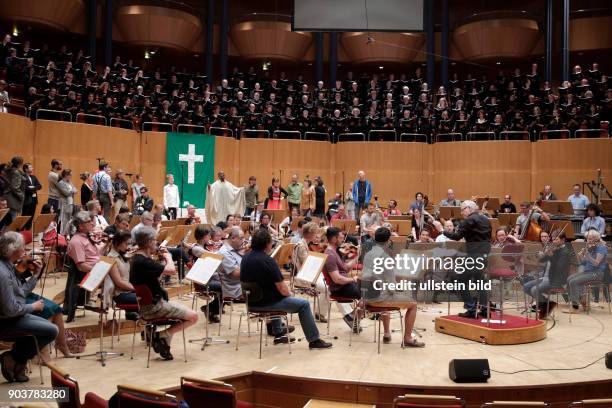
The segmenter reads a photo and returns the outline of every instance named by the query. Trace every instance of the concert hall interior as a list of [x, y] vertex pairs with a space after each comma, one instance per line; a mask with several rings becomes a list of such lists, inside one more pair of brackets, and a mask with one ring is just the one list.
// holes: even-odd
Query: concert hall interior
[[609, 0], [259, 0], [1, 0], [0, 9], [0, 407], [112, 408], [117, 407], [243, 408], [612, 407], [612, 143], [610, 127], [612, 116], [612, 6]]

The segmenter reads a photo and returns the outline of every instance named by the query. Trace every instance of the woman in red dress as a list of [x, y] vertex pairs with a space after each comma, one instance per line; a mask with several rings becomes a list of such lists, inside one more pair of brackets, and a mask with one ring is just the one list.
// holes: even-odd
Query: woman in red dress
[[282, 209], [281, 200], [286, 198], [288, 195], [287, 191], [280, 186], [280, 180], [275, 177], [272, 180], [272, 185], [268, 189], [268, 195], [266, 200], [266, 204], [265, 209]]

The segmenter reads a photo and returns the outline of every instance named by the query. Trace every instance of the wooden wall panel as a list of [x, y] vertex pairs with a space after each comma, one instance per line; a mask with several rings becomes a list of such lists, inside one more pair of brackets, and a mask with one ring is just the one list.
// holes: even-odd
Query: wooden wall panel
[[[80, 190], [81, 182], [78, 175], [85, 171], [94, 172], [97, 168], [97, 158], [103, 158], [111, 164], [113, 170], [120, 168], [129, 173], [137, 173], [140, 169], [140, 161], [139, 134], [133, 131], [114, 128], [112, 130], [106, 127], [74, 123], [68, 124], [59, 122], [39, 120], [35, 125], [34, 148], [34, 162], [43, 188], [40, 195], [40, 202], [46, 202], [48, 192], [46, 182], [46, 175], [50, 167], [50, 161], [54, 158], [62, 160], [65, 168], [70, 168], [73, 172], [73, 184]], [[80, 198], [76, 198], [76, 202], [80, 203]]]
[[140, 146], [141, 158], [139, 172], [143, 177], [144, 184], [148, 187], [151, 195], [156, 203], [161, 202], [163, 195], [163, 187], [165, 183], [166, 165], [166, 132], [143, 132], [140, 138]]
[[389, 199], [397, 200], [401, 209], [405, 211], [413, 200], [416, 192], [428, 190], [429, 176], [429, 157], [434, 146], [419, 143], [367, 142], [344, 142], [336, 145], [336, 180], [340, 189], [343, 177], [346, 190], [350, 182], [357, 179], [357, 173], [360, 169], [366, 172], [366, 177], [372, 182], [374, 194], [379, 195], [379, 203], [385, 206]]
[[[384, 205], [391, 198], [397, 199], [403, 211], [412, 202], [417, 191], [427, 192], [434, 203], [445, 197], [446, 189], [452, 186], [460, 199], [483, 194], [499, 196], [510, 192], [515, 203], [529, 199], [533, 200], [544, 184], [551, 184], [559, 197], [566, 198], [573, 183], [595, 179], [597, 169], [602, 168], [605, 184], [610, 186], [612, 177], [612, 139], [549, 140], [532, 143], [524, 141], [445, 143], [427, 145], [415, 143], [363, 142], [349, 142], [331, 145], [326, 142], [255, 139], [236, 140], [217, 136], [215, 160], [215, 171], [224, 170], [229, 180], [237, 186], [246, 185], [249, 176], [256, 175], [263, 198], [273, 176], [282, 176], [282, 184], [287, 185], [293, 173], [298, 173], [301, 181], [307, 173], [312, 178], [319, 176], [323, 178], [330, 198], [357, 178], [357, 170], [364, 170], [372, 182], [380, 203]], [[51, 158], [60, 158], [75, 174], [75, 186], [80, 187], [78, 174], [83, 171], [96, 171], [97, 157], [110, 161], [113, 169], [121, 168], [128, 173], [142, 173], [156, 203], [161, 200], [166, 168], [166, 135], [161, 132], [137, 132], [115, 128], [48, 121], [32, 122], [25, 118], [13, 115], [0, 115], [0, 160], [7, 161], [17, 153], [33, 163], [43, 186], [41, 202], [47, 201], [46, 175]]]
[[598, 169], [602, 169], [603, 182], [609, 189], [612, 185], [612, 139], [574, 139], [572, 140], [550, 140], [534, 143], [533, 150], [533, 168], [534, 176], [531, 193], [532, 197], [536, 197], [545, 184], [550, 184], [558, 198], [563, 199], [570, 195], [573, 184], [596, 179]]
[[430, 191], [430, 199], [432, 195], [435, 203], [446, 197], [447, 188], [453, 188], [458, 199], [464, 199], [469, 198], [473, 195], [488, 195], [500, 197], [509, 192], [515, 202], [528, 199], [530, 195], [531, 171], [531, 142], [525, 141], [474, 142], [442, 143], [434, 145], [433, 166], [434, 164], [433, 181]]
[[[24, 158], [24, 161], [33, 161], [33, 154], [34, 132], [35, 122], [29, 120], [21, 116], [6, 114], [0, 114], [0, 162], [8, 162], [13, 156], [20, 155]], [[47, 168], [48, 162], [43, 168]]]

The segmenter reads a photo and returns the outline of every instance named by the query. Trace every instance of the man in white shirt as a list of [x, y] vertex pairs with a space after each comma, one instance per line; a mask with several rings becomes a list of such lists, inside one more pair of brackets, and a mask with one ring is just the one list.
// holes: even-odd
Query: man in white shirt
[[[444, 224], [444, 232], [451, 233], [454, 231], [454, 225], [452, 221], [451, 220], [447, 220]], [[453, 241], [453, 240], [447, 237], [442, 233], [437, 236], [435, 242], [438, 243], [443, 243], [449, 241]]]
[[171, 219], [177, 219], [177, 211], [180, 204], [179, 190], [177, 185], [174, 184], [174, 176], [171, 174], [167, 174], [167, 183], [163, 189], [163, 203]]
[[113, 222], [110, 218], [111, 214], [112, 203], [114, 202], [114, 194], [111, 176], [110, 177], [111, 169], [110, 164], [101, 161], [99, 165], [99, 172], [94, 175], [93, 180], [93, 187], [92, 187], [94, 199], [98, 200], [107, 222]]
[[586, 208], [590, 202], [588, 198], [583, 194], [581, 193], [581, 189], [579, 184], [575, 184], [573, 187], [573, 194], [569, 196], [567, 200], [571, 202], [575, 215], [584, 215]]

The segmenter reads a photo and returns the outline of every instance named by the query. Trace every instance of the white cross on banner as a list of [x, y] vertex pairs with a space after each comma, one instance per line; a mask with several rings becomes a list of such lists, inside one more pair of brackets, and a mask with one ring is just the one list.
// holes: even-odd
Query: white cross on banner
[[196, 155], [196, 148], [195, 144], [188, 144], [188, 154], [179, 154], [179, 161], [183, 162], [187, 162], [188, 173], [187, 182], [189, 184], [195, 184], [195, 162], [204, 162], [204, 155]]

